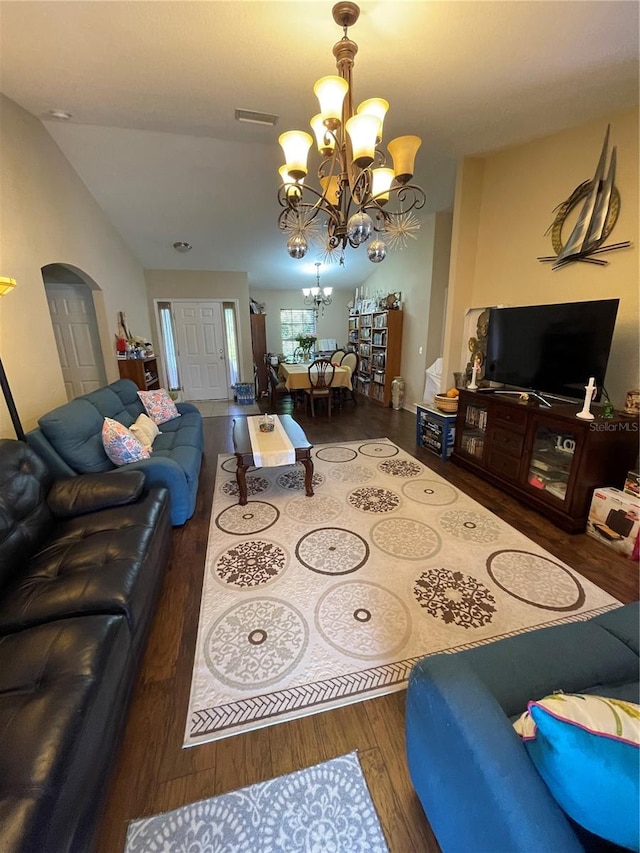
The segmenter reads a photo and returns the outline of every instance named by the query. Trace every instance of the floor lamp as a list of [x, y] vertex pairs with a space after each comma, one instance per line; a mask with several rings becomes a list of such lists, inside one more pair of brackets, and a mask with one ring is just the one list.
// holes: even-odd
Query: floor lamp
[[[25, 441], [25, 436], [8, 382], [1, 358], [0, 359], [0, 384], [15, 431], [17, 439], [21, 441]], [[15, 279], [0, 276], [0, 297], [14, 289], [16, 285]]]

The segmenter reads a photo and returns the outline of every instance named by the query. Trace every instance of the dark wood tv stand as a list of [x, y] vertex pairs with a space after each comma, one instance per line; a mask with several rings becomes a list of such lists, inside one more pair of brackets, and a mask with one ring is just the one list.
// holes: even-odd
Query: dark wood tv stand
[[560, 527], [572, 533], [584, 530], [594, 488], [606, 486], [622, 487], [626, 474], [635, 464], [638, 453], [638, 420], [617, 412], [613, 418], [605, 419], [599, 406], [592, 406], [594, 421], [579, 420], [576, 415], [582, 408], [581, 404], [559, 403], [543, 406], [533, 399], [523, 403], [518, 396], [460, 390], [455, 439], [452, 460], [508, 492], [548, 517]]

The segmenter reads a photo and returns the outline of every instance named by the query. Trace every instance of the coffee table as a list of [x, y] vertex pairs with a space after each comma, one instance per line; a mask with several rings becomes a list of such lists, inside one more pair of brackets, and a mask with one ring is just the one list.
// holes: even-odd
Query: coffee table
[[[234, 449], [237, 461], [236, 477], [239, 490], [239, 504], [244, 506], [247, 502], [246, 474], [248, 467], [255, 465], [254, 461], [248, 424], [246, 417], [234, 419], [232, 434]], [[295, 461], [303, 464], [305, 471], [305, 492], [307, 497], [313, 497], [314, 493], [312, 488], [313, 464], [311, 453], [312, 447], [300, 425], [289, 415], [278, 415], [279, 419], [285, 431], [295, 450]]]

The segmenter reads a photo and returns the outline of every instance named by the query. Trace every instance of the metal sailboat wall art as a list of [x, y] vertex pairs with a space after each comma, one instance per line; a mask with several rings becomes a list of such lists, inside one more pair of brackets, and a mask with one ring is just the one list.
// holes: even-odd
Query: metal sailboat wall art
[[[547, 233], [551, 232], [552, 244], [556, 255], [537, 258], [542, 262], [551, 262], [554, 270], [578, 261], [604, 266], [609, 262], [592, 256], [618, 249], [631, 247], [630, 240], [606, 245], [602, 245], [611, 233], [618, 217], [620, 206], [620, 196], [615, 184], [615, 177], [617, 158], [617, 148], [613, 147], [607, 172], [605, 177], [610, 131], [610, 124], [606, 131], [602, 149], [593, 179], [580, 184], [566, 201], [560, 204], [555, 210], [556, 216]], [[582, 204], [578, 218], [566, 242], [562, 243], [562, 228], [571, 212], [578, 204]]]

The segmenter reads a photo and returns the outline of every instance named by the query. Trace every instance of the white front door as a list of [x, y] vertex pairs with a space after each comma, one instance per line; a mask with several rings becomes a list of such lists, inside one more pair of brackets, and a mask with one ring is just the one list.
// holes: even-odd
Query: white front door
[[221, 302], [216, 301], [198, 302], [174, 301], [175, 325], [179, 351], [178, 362], [184, 400], [208, 400], [229, 399]]
[[45, 283], [45, 289], [67, 396], [69, 400], [103, 386], [106, 382], [104, 363], [99, 341], [98, 328], [92, 296], [88, 286], [77, 284], [59, 284]]

